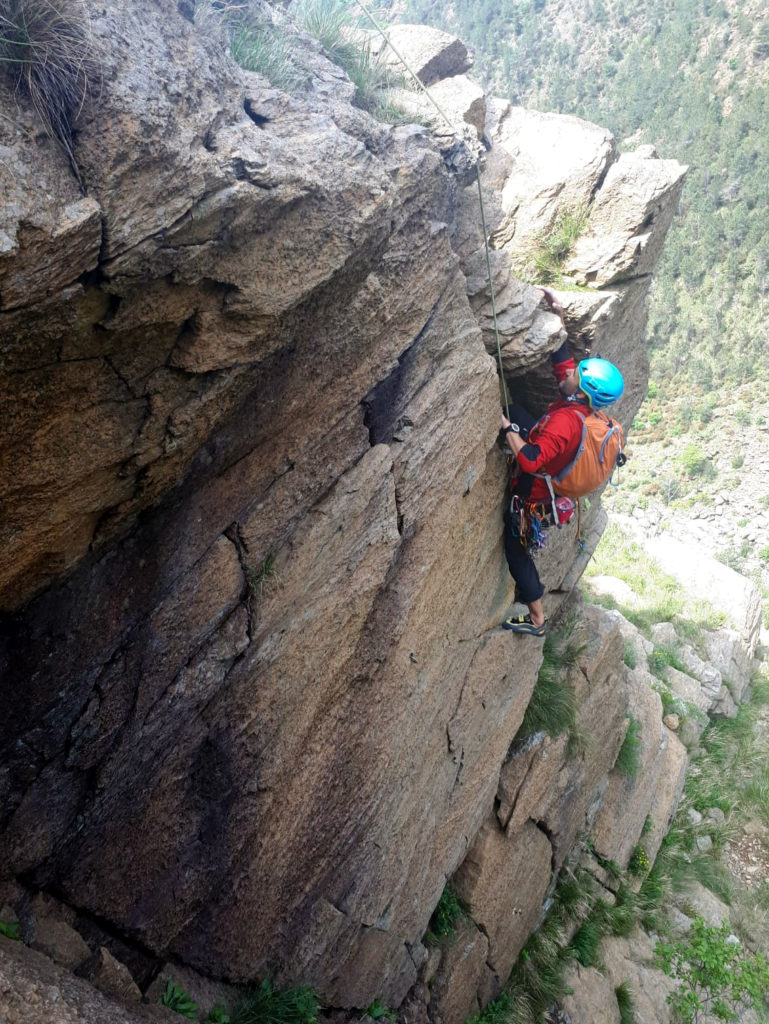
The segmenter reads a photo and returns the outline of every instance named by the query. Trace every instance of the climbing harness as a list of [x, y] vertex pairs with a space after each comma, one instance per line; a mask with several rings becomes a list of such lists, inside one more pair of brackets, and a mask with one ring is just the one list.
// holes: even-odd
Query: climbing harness
[[[500, 338], [498, 328], [495, 295], [493, 283], [488, 236], [482, 190], [479, 161], [475, 160], [475, 168], [486, 260], [487, 274], [494, 332], [496, 341], [500, 386], [503, 407], [509, 420], [509, 398], [503, 370]], [[469, 149], [460, 132], [404, 57], [390, 39], [371, 11], [362, 0], [355, 0], [357, 5], [409, 73], [418, 87], [426, 96], [446, 123], [453, 134]]]

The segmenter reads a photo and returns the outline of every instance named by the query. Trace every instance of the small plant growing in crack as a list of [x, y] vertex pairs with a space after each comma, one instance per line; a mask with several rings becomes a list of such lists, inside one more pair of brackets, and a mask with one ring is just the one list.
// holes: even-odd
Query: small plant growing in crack
[[276, 556], [270, 553], [259, 565], [247, 567], [247, 575], [249, 587], [252, 595], [257, 604], [276, 590], [279, 583], [279, 577], [276, 562]]
[[224, 1006], [219, 1005], [210, 1010], [205, 1020], [204, 1024], [231, 1024], [231, 1018]]
[[395, 1012], [389, 1007], [378, 999], [375, 999], [366, 1010], [366, 1014], [374, 1020], [383, 1020], [396, 1021], [397, 1018]]
[[16, 940], [20, 940], [20, 927], [18, 923], [14, 922], [6, 922], [0, 921], [0, 934], [10, 939]]
[[454, 937], [457, 925], [461, 918], [466, 917], [467, 913], [454, 889], [448, 882], [430, 919], [428, 932], [426, 934], [426, 941], [431, 945], [437, 945]]
[[168, 979], [162, 995], [160, 999], [160, 1003], [181, 1016], [191, 1020], [198, 1020], [198, 1009], [197, 1005], [186, 991], [175, 983], [172, 979]]

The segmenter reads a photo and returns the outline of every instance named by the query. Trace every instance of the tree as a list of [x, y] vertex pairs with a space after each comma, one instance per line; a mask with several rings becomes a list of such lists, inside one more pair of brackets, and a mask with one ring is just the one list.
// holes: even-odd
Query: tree
[[759, 1011], [769, 1011], [769, 964], [761, 954], [748, 954], [725, 922], [720, 928], [708, 926], [701, 917], [695, 920], [689, 936], [676, 942], [666, 943], [658, 942], [656, 949], [657, 962], [667, 975], [680, 981], [679, 989], [668, 997], [677, 1019], [685, 1024], [699, 1024], [706, 1013], [722, 1021], [739, 1021], [739, 1010], [751, 1007]]

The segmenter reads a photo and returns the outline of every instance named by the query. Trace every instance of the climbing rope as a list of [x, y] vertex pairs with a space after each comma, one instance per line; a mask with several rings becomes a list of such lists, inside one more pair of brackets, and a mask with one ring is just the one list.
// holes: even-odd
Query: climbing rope
[[[503, 369], [500, 337], [498, 328], [495, 295], [493, 283], [488, 236], [482, 190], [479, 162], [476, 158], [475, 166], [483, 236], [484, 241], [489, 291], [496, 344], [502, 402], [509, 420], [509, 399]], [[399, 51], [363, 0], [355, 0], [357, 5], [398, 59], [404, 66], [415, 82], [446, 123], [451, 133], [459, 138], [463, 145], [470, 149], [455, 125], [435, 99], [405, 58]]]

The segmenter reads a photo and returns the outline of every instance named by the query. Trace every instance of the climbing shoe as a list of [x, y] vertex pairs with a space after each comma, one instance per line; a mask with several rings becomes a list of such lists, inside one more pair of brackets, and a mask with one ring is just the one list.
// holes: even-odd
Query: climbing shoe
[[539, 626], [534, 625], [529, 615], [524, 615], [512, 616], [503, 622], [503, 627], [514, 632], [532, 635], [539, 637], [544, 637], [547, 623], [545, 621]]

